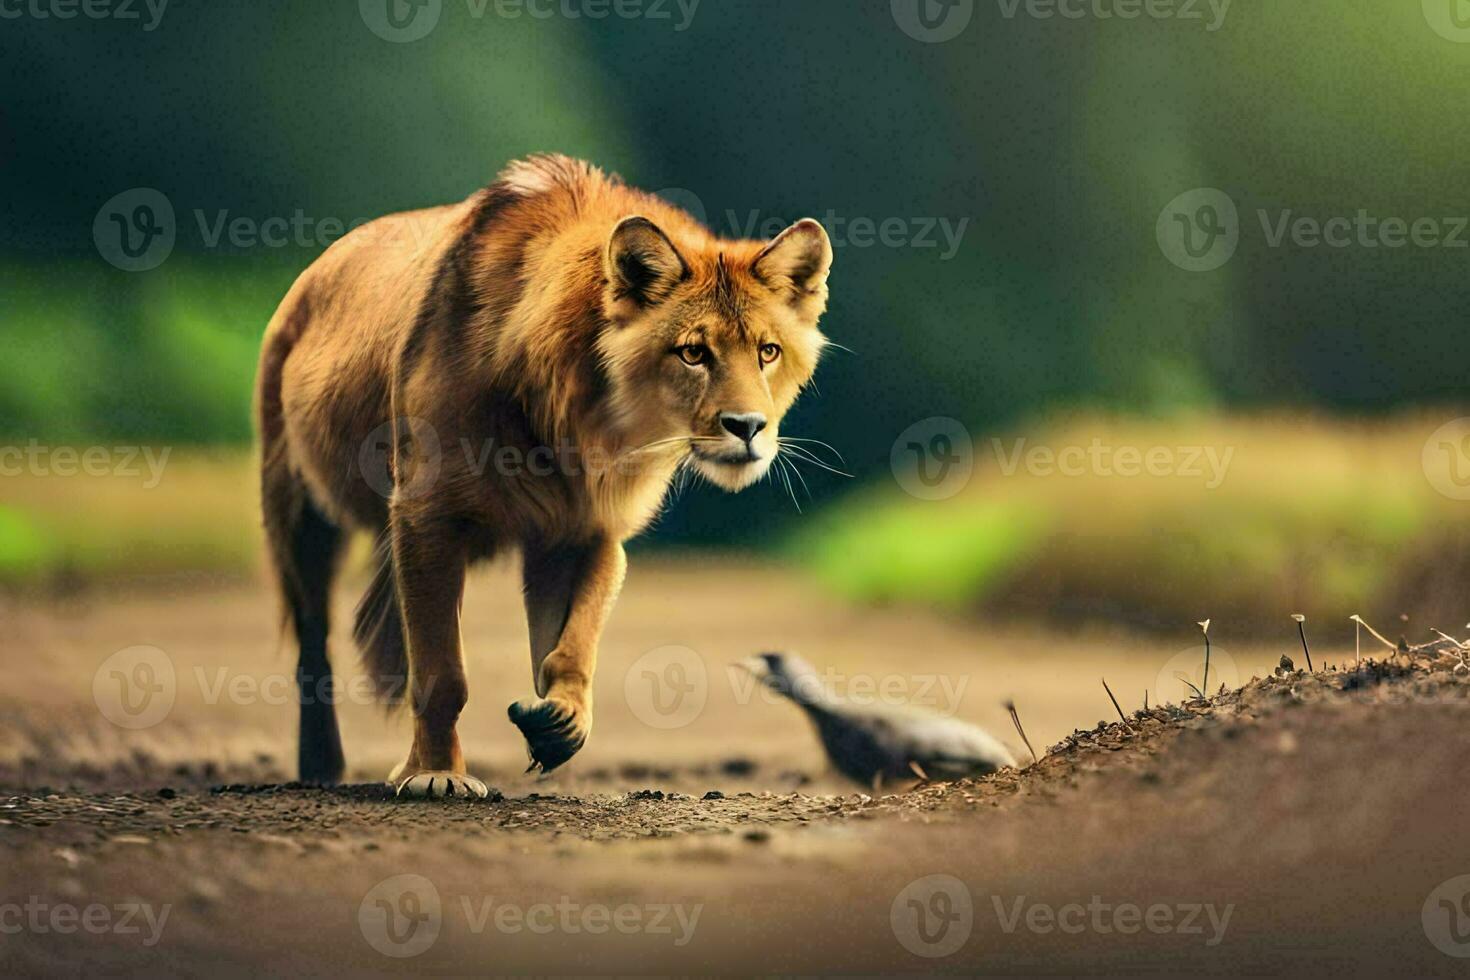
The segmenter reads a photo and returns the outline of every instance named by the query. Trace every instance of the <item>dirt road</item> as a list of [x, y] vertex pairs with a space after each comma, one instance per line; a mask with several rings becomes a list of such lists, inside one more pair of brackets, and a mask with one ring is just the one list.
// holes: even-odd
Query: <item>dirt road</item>
[[[398, 804], [377, 783], [407, 745], [405, 727], [352, 693], [349, 655], [339, 697], [353, 786], [334, 791], [275, 785], [290, 779], [295, 709], [269, 603], [256, 589], [181, 590], [61, 603], [9, 603], [0, 762], [0, 842], [6, 866], [0, 898], [0, 970], [23, 975], [60, 972], [157, 973], [891, 972], [896, 971], [1036, 972], [1462, 972], [1470, 933], [1470, 848], [1464, 844], [1466, 679], [1441, 666], [1427, 690], [1420, 674], [1280, 681], [1198, 718], [1172, 719], [1165, 710], [1077, 741], [1029, 769], [981, 782], [864, 794], [830, 776], [802, 717], [746, 685], [726, 664], [763, 648], [795, 649], [832, 670], [831, 683], [853, 696], [923, 701], [989, 726], [1024, 758], [999, 702], [1014, 696], [1038, 751], [1113, 714], [1097, 678], [1105, 674], [1127, 709], [1181, 699], [1175, 670], [1193, 671], [1198, 648], [1109, 634], [1039, 635], [1032, 629], [947, 622], [907, 611], [846, 609], [771, 568], [637, 563], [602, 652], [594, 739], [570, 768], [543, 781], [522, 775], [524, 754], [503, 707], [529, 687], [523, 622], [509, 572], [492, 570], [474, 583], [465, 609], [472, 696], [463, 731], [471, 769], [500, 791], [483, 803]], [[1293, 637], [1275, 648], [1231, 650], [1220, 623], [1210, 686], [1267, 674]], [[1315, 656], [1341, 665], [1353, 652], [1324, 641]]]

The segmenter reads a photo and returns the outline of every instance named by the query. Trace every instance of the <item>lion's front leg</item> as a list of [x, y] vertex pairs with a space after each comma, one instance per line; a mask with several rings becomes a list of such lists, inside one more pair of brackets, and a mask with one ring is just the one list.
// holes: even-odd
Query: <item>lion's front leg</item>
[[621, 543], [606, 537], [578, 545], [550, 547], [529, 543], [525, 549], [523, 575], [526, 607], [530, 631], [533, 677], [538, 697], [520, 700], [510, 705], [509, 716], [525, 736], [532, 768], [550, 772], [570, 759], [585, 743], [592, 724], [592, 682], [600, 634], [625, 577], [626, 559]]
[[467, 774], [455, 725], [468, 697], [460, 640], [459, 613], [465, 575], [465, 557], [460, 529], [451, 522], [404, 514], [396, 506], [392, 518], [393, 551], [397, 574], [397, 590], [407, 637], [409, 668], [408, 686], [413, 714], [414, 738], [407, 758], [389, 777], [400, 797], [487, 796], [487, 789], [481, 781]]

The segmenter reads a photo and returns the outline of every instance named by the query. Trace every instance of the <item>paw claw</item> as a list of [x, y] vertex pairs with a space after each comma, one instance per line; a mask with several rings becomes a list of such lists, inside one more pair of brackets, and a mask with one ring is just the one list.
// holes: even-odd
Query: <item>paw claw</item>
[[482, 781], [466, 774], [449, 772], [420, 772], [403, 779], [397, 784], [395, 792], [398, 798], [417, 799], [458, 798], [464, 799], [486, 798], [490, 792]]
[[520, 728], [526, 740], [530, 764], [526, 770], [527, 774], [539, 769], [544, 773], [552, 771], [570, 759], [585, 743], [590, 726], [590, 720], [585, 711], [561, 700], [536, 698], [517, 701], [508, 706], [509, 719]]

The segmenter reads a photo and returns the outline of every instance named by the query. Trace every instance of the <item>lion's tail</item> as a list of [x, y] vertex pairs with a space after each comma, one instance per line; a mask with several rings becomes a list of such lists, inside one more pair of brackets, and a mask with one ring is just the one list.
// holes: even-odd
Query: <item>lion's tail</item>
[[379, 695], [390, 708], [400, 705], [407, 687], [407, 649], [400, 606], [397, 594], [391, 544], [385, 532], [379, 539], [374, 554], [374, 573], [368, 588], [356, 608], [353, 634], [361, 655], [364, 668], [375, 684]]

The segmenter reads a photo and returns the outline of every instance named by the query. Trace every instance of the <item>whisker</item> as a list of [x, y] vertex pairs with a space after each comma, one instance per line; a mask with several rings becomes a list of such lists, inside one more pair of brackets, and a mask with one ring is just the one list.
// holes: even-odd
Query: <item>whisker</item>
[[[798, 513], [802, 512], [799, 502], [797, 499], [785, 466], [783, 465], [780, 470], [781, 475], [788, 493]], [[781, 461], [780, 456], [776, 456], [773, 461]]]
[[[819, 450], [823, 450], [831, 452], [841, 460], [840, 454], [832, 447], [821, 444], [808, 444], [804, 442], [787, 442], [785, 437], [781, 437], [780, 441], [785, 447], [799, 450], [820, 459]], [[841, 461], [845, 463], [845, 458]]]
[[832, 347], [856, 356], [857, 352], [853, 349], [829, 339], [825, 339], [824, 342], [823, 347]]
[[723, 441], [721, 437], [689, 435], [675, 436], [653, 441], [653, 442], [627, 450], [619, 454], [617, 459], [653, 450], [670, 444], [701, 441]]
[[799, 446], [788, 446], [783, 448], [795, 459], [801, 459], [839, 476], [847, 478], [854, 478], [852, 474], [832, 467]]
[[808, 498], [813, 499], [810, 489], [794, 460], [783, 459], [779, 453], [776, 458], [779, 461], [790, 467], [791, 471], [801, 483]]
[[833, 453], [836, 458], [844, 465], [847, 465], [845, 459], [837, 449], [829, 444], [821, 440], [809, 438], [781, 436], [777, 438], [778, 443], [783, 443], [787, 442], [799, 444], [811, 444], [819, 448], [825, 449]]
[[668, 506], [672, 507], [680, 500], [688, 485], [688, 470], [691, 457], [686, 455], [677, 464], [671, 479], [672, 488], [668, 500]]
[[835, 469], [829, 464], [819, 458], [804, 447], [796, 446], [782, 446], [781, 450], [790, 455], [793, 459], [814, 464], [845, 476], [851, 475]]
[[661, 447], [679, 442], [684, 441], [685, 437], [673, 437], [673, 438], [658, 440], [650, 443], [625, 450], [617, 455], [617, 460], [630, 456], [654, 450]]

